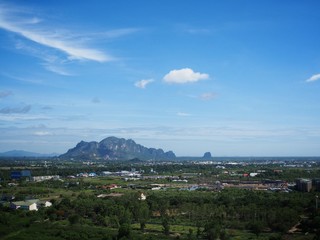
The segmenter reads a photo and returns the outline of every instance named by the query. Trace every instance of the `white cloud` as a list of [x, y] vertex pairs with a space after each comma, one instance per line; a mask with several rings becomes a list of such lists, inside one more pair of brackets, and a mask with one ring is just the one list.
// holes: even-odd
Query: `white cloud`
[[305, 81], [307, 82], [313, 82], [319, 80], [320, 80], [320, 74], [316, 74], [310, 77], [310, 78]]
[[38, 131], [34, 132], [34, 135], [37, 136], [44, 136], [53, 135], [49, 132], [47, 131]]
[[[20, 35], [27, 39], [32, 41], [43, 46], [49, 47], [58, 50], [67, 54], [68, 58], [72, 60], [76, 59], [79, 60], [89, 60], [93, 61], [102, 62], [113, 60], [113, 58], [98, 50], [92, 48], [81, 46], [79, 40], [72, 36], [72, 34], [66, 35], [52, 34], [52, 30], [47, 27], [43, 25], [39, 28], [38, 24], [42, 22], [33, 17], [31, 18], [19, 19], [19, 10], [14, 11], [10, 9], [4, 7], [0, 12], [0, 28]], [[48, 28], [48, 30], [43, 31], [43, 28]]]
[[139, 88], [143, 88], [142, 89], [146, 88], [146, 86], [150, 83], [154, 81], [153, 79], [142, 79], [144, 80], [137, 81], [134, 85]]
[[195, 72], [192, 69], [188, 68], [182, 68], [184, 69], [177, 70], [173, 70], [164, 76], [163, 80], [168, 83], [173, 83], [180, 84], [196, 82], [201, 80], [208, 79], [209, 77], [209, 75], [205, 73]]

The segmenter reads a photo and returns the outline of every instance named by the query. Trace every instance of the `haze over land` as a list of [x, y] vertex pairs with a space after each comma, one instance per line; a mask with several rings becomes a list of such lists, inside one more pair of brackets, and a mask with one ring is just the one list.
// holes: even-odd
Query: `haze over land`
[[320, 1], [275, 1], [186, 1], [100, 1], [95, 4], [88, 1], [0, 1], [0, 153], [15, 149], [43, 153], [64, 153], [81, 141], [99, 141], [109, 136], [114, 136], [133, 139], [144, 146], [171, 150], [179, 156], [201, 156], [208, 150], [215, 156], [320, 156], [320, 60], [319, 56], [320, 28]]

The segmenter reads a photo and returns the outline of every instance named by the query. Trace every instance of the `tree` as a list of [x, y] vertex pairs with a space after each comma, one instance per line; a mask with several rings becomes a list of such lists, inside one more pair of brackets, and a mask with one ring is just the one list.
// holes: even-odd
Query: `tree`
[[148, 220], [150, 216], [149, 206], [144, 202], [141, 202], [141, 204], [139, 204], [138, 215], [138, 219], [140, 226], [141, 231], [145, 231], [144, 230], [146, 223]]
[[286, 207], [284, 208], [277, 208], [270, 212], [268, 217], [268, 221], [269, 227], [273, 230], [279, 231], [283, 233], [287, 231], [294, 225], [299, 221], [299, 216], [297, 212], [293, 209], [291, 209]]
[[228, 237], [226, 233], [224, 227], [223, 229], [221, 219], [217, 218], [213, 219], [212, 219], [207, 222], [204, 227], [204, 233], [205, 239], [211, 240], [220, 239], [228, 239]]
[[257, 221], [252, 221], [254, 222], [249, 222], [247, 226], [247, 228], [253, 232], [255, 234], [257, 235], [255, 236], [260, 236], [258, 235], [262, 232], [263, 228], [263, 224], [262, 223]]
[[162, 216], [162, 221], [163, 231], [165, 235], [169, 235], [170, 231], [169, 219], [168, 216], [164, 216], [163, 218]]
[[119, 211], [119, 216], [120, 224], [122, 224], [126, 223], [131, 224], [132, 219], [132, 215], [130, 211], [129, 210], [122, 207], [120, 212]]
[[68, 217], [69, 222], [71, 225], [75, 225], [75, 224], [79, 223], [80, 218], [79, 215], [75, 214]]
[[96, 218], [96, 224], [102, 226], [106, 226], [106, 221], [105, 217], [101, 216], [103, 215], [98, 214]]
[[122, 238], [126, 239], [124, 238], [130, 239], [131, 235], [131, 228], [130, 224], [126, 223], [122, 223], [124, 224], [121, 224], [119, 229], [118, 232], [118, 239], [122, 239]]
[[212, 240], [214, 240], [218, 238], [219, 236], [220, 228], [221, 227], [215, 224], [210, 223], [206, 225], [204, 230], [205, 234], [205, 239]]
[[193, 233], [193, 229], [191, 228], [189, 228], [189, 231], [187, 237], [188, 240], [194, 240], [195, 239], [195, 235]]

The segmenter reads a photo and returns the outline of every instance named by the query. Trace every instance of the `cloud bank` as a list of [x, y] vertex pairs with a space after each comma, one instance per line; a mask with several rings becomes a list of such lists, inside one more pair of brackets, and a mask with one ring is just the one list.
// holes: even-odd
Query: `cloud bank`
[[176, 70], [172, 70], [167, 74], [165, 75], [163, 79], [166, 83], [181, 84], [197, 82], [201, 80], [208, 79], [209, 77], [209, 75], [205, 73], [195, 72], [190, 68], [182, 68], [184, 69]]

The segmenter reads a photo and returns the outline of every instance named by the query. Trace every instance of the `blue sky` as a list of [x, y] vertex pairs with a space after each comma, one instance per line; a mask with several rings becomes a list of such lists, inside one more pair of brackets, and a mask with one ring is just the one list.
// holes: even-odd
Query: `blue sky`
[[246, 0], [202, 1], [191, 0], [135, 1], [124, 0], [114, 1], [35, 1], [0, 1], [0, 151], [20, 149], [42, 153], [63, 153], [80, 141], [99, 141], [108, 136], [131, 138], [144, 146], [172, 150], [179, 156], [200, 156], [208, 150], [215, 156], [320, 156], [320, 28], [320, 1], [276, 0], [250, 1]]

